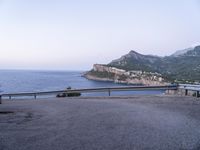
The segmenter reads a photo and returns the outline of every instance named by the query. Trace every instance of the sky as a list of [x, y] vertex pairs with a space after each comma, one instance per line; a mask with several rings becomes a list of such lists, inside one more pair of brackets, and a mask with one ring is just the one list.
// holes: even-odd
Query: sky
[[200, 0], [166, 0], [168, 1], [159, 0], [71, 0], [0, 0], [0, 69], [19, 69], [54, 70], [87, 70], [91, 68], [93, 64], [97, 63], [106, 64], [132, 50], [136, 51], [143, 54], [149, 54], [161, 56], [169, 55], [178, 50], [197, 45], [200, 43]]

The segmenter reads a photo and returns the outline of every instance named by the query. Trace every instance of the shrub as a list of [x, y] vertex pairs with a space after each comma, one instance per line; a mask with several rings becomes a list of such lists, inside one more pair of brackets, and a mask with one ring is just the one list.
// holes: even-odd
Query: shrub
[[59, 98], [60, 97], [66, 97], [67, 96], [66, 93], [60, 93], [55, 96], [57, 97]]
[[67, 97], [76, 97], [81, 96], [81, 93], [75, 92], [71, 93], [67, 93]]
[[119, 77], [120, 78], [118, 79], [123, 81], [127, 79], [127, 76], [123, 74], [124, 75], [120, 75]]
[[194, 97], [198, 96], [197, 95], [195, 91], [192, 95]]
[[[81, 96], [81, 93], [77, 92], [72, 92], [68, 93], [60, 93], [55, 96], [59, 98], [60, 97], [76, 97]], [[71, 89], [73, 89], [69, 86], [66, 91], [66, 92]]]

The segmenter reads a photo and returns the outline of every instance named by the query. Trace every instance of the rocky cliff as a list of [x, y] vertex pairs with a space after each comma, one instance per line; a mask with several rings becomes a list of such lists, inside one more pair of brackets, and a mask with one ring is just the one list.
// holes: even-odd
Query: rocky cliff
[[86, 73], [85, 74], [84, 76], [88, 79], [102, 81], [111, 81], [116, 83], [133, 84], [154, 85], [163, 85], [167, 84], [161, 74], [157, 73], [148, 72], [136, 70], [128, 71], [114, 67], [110, 67], [105, 65], [95, 64], [92, 70]]

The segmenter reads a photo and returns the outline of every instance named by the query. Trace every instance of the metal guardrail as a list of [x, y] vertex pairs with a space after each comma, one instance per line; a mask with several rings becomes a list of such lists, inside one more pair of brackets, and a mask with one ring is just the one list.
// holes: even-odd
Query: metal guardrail
[[200, 97], [200, 85], [185, 84], [179, 84], [178, 89], [186, 90], [185, 91], [185, 95], [187, 96], [188, 95], [188, 91], [192, 91], [196, 92], [196, 97]]
[[110, 96], [112, 91], [133, 91], [150, 90], [177, 90], [177, 85], [170, 85], [166, 86], [127, 86], [115, 87], [111, 87], [93, 88], [75, 89], [63, 90], [55, 91], [37, 92], [33, 92], [15, 93], [5, 93], [0, 95], [0, 102], [3, 97], [9, 97], [7, 98], [12, 99], [12, 97], [19, 97], [28, 96], [32, 96], [36, 99], [38, 95], [54, 95], [62, 93], [83, 93], [100, 92], [108, 92], [108, 96]]
[[195, 90], [193, 91], [199, 90], [200, 92], [200, 85], [184, 84], [179, 84], [179, 87], [178, 88], [182, 89], [186, 89]]

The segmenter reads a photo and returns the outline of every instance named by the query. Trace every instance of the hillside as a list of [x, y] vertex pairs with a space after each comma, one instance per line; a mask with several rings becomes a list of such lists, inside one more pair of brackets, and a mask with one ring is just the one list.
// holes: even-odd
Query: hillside
[[147, 55], [143, 55], [132, 50], [127, 54], [118, 59], [114, 60], [110, 63], [107, 65], [110, 66], [126, 70], [140, 70], [150, 72], [156, 72], [161, 69], [160, 68], [159, 64], [162, 62], [162, 58], [157, 56]]
[[182, 49], [184, 50], [179, 50], [172, 54], [171, 56], [175, 56], [176, 57], [182, 55], [183, 55], [189, 51], [193, 50], [195, 48], [191, 47], [190, 48]]
[[127, 70], [140, 70], [145, 71], [156, 72], [160, 73], [167, 79], [171, 81], [176, 81], [187, 82], [185, 81], [193, 82], [197, 81], [198, 83], [200, 80], [200, 46], [196, 46], [194, 49], [186, 50], [185, 53], [181, 53], [180, 55], [174, 55], [163, 57], [154, 56], [148, 55], [143, 55], [138, 53], [134, 51], [130, 51], [128, 54], [123, 56], [119, 59], [115, 60], [107, 65], [111, 66]]
[[[178, 51], [171, 55], [170, 56], [162, 57], [150, 55], [144, 55], [132, 50], [127, 54], [123, 56], [118, 59], [112, 61], [108, 64], [102, 66], [124, 70], [127, 73], [125, 73], [127, 77], [131, 77], [126, 74], [131, 74], [131, 71], [139, 71], [143, 72], [143, 76], [145, 73], [145, 79], [144, 77], [145, 82], [149, 80], [152, 80], [152, 76], [150, 79], [146, 74], [152, 73], [156, 73], [163, 78], [164, 81], [171, 82], [192, 83], [196, 82], [200, 83], [200, 46], [195, 46], [197, 47], [181, 50], [183, 51]], [[86, 74], [93, 76], [93, 80], [99, 73], [99, 69], [95, 71], [93, 68], [91, 71]], [[109, 81], [112, 80], [111, 76], [114, 78], [116, 74], [112, 72], [112, 76], [110, 73], [109, 76]], [[103, 75], [104, 80], [108, 77], [105, 73], [110, 71], [104, 71], [104, 77]], [[138, 79], [142, 76], [136, 75], [134, 79]], [[129, 78], [130, 80], [134, 78]], [[100, 79], [101, 77], [97, 78]]]

